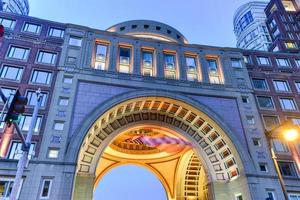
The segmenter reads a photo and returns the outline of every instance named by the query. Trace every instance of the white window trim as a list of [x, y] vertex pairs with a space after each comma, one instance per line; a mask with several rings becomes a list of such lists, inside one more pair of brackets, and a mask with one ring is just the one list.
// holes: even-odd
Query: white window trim
[[[6, 181], [10, 181], [14, 182], [15, 178], [1, 177], [0, 176], [0, 180]], [[17, 194], [17, 199], [19, 199], [20, 194], [23, 184], [23, 179], [21, 179], [20, 187], [19, 188]]]
[[[43, 179], [42, 185], [40, 193], [39, 197], [40, 195], [40, 199], [49, 199], [50, 198], [50, 194], [52, 189], [52, 185], [53, 179], [48, 178], [44, 178], [46, 179]], [[44, 185], [46, 181], [50, 181], [49, 189], [48, 192], [49, 190], [47, 197], [42, 197], [42, 193], [44, 188]]]

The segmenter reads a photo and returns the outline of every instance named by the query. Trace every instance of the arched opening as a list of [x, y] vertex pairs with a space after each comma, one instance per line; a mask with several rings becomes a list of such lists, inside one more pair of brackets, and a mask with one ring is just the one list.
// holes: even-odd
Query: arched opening
[[[244, 176], [244, 168], [240, 155], [244, 156], [243, 159], [247, 159], [247, 155], [232, 132], [219, 118], [204, 107], [200, 109], [178, 100], [162, 97], [147, 97], [134, 98], [117, 103], [112, 107], [99, 114], [87, 131], [81, 144], [77, 162], [77, 172], [74, 183], [73, 194], [73, 199], [91, 199], [93, 195], [93, 190], [106, 172], [117, 166], [127, 164], [134, 164], [144, 166], [156, 175], [160, 180], [167, 192], [168, 200], [189, 200], [194, 199], [207, 200], [228, 198], [228, 194], [244, 193], [246, 198], [250, 196], [247, 184], [247, 179], [239, 177]], [[178, 145], [170, 151], [170, 144], [166, 146], [157, 148], [131, 138], [135, 138], [138, 136], [169, 137], [186, 141], [193, 145], [185, 147]]]
[[140, 200], [141, 198], [145, 200], [167, 200], [166, 192], [163, 186], [158, 178], [150, 171], [143, 167], [135, 165], [123, 165], [113, 169], [105, 174], [99, 182], [94, 191], [94, 200], [99, 200], [103, 199], [108, 200], [117, 200], [121, 199], [126, 200]]

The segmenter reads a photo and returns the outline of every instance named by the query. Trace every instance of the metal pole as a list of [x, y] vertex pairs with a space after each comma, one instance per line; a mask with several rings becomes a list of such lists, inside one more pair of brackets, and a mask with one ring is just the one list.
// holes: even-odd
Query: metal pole
[[17, 171], [13, 186], [12, 191], [10, 196], [10, 200], [17, 200], [17, 196], [20, 189], [23, 172], [28, 160], [29, 151], [31, 143], [31, 141], [35, 126], [37, 119], [38, 112], [42, 99], [42, 97], [40, 89], [36, 92], [37, 96], [37, 103], [34, 108], [34, 113], [33, 111], [32, 119], [30, 124], [28, 133], [26, 138], [25, 145], [23, 143], [22, 152], [23, 150], [22, 155], [18, 162], [17, 169]]

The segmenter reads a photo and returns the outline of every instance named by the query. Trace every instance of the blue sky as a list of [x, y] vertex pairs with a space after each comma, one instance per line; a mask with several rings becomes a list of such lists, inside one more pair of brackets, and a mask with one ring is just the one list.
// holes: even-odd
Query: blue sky
[[[232, 20], [235, 10], [241, 5], [250, 0], [151, 0], [80, 0], [29, 0], [31, 5], [31, 16], [62, 22], [78, 24], [100, 29], [104, 30], [115, 24], [128, 20], [141, 19], [146, 19], [158, 21], [165, 23], [176, 28], [192, 43], [220, 46], [234, 47], [236, 42], [233, 30]], [[95, 192], [95, 200], [116, 200], [120, 199], [129, 200], [166, 200], [165, 192], [160, 183], [153, 174], [142, 168], [125, 166], [115, 169], [105, 176]], [[122, 198], [114, 195], [117, 193], [123, 194]]]

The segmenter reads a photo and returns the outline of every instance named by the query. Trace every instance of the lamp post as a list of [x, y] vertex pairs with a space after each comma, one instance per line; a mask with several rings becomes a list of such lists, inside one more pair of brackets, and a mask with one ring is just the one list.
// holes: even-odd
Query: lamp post
[[[271, 153], [272, 158], [279, 180], [284, 196], [285, 200], [289, 200], [288, 192], [287, 192], [282, 175], [278, 164], [277, 157], [274, 150], [272, 142], [272, 139], [276, 138], [277, 139], [283, 140], [289, 143], [292, 149], [294, 146], [293, 142], [299, 141], [300, 137], [300, 134], [299, 127], [298, 127], [294, 125], [290, 123], [292, 122], [285, 122], [284, 124], [270, 131], [267, 131], [266, 134], [268, 142], [269, 149]], [[295, 160], [297, 164], [298, 169], [299, 171], [299, 158], [297, 154], [297, 150], [296, 153], [293, 148], [292, 150], [292, 154], [296, 154], [292, 156]]]

